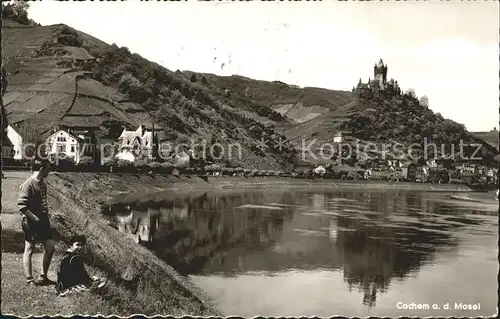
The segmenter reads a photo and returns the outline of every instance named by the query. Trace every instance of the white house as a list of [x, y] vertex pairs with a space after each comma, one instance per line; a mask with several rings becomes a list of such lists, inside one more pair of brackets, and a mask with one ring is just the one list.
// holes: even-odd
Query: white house
[[321, 165], [317, 167], [312, 171], [316, 174], [319, 175], [324, 175], [326, 173], [326, 169], [322, 166]]
[[17, 130], [18, 129], [14, 126], [8, 125], [7, 130], [7, 136], [13, 145], [14, 155], [14, 159], [17, 160], [22, 160], [23, 156], [23, 146], [22, 137]]
[[47, 146], [47, 152], [49, 156], [56, 153], [63, 154], [68, 158], [72, 160], [77, 164], [80, 162], [81, 156], [80, 151], [81, 147], [84, 142], [82, 138], [72, 134], [70, 130], [65, 130], [61, 129], [59, 130], [55, 130], [55, 132], [47, 138], [46, 142]]
[[133, 131], [127, 131], [125, 128], [122, 133], [118, 138], [119, 148], [118, 152], [115, 156], [116, 158], [133, 162], [141, 155], [147, 158], [152, 159], [153, 153], [153, 131], [148, 131], [145, 127], [140, 125], [137, 130]]
[[335, 143], [341, 143], [342, 141], [342, 134], [339, 130], [334, 136], [333, 141]]

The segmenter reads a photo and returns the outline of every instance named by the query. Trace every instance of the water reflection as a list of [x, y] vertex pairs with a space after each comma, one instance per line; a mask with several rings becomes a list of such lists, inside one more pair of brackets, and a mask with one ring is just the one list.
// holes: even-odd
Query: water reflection
[[271, 276], [292, 271], [333, 271], [341, 273], [349, 291], [356, 289], [362, 294], [362, 304], [374, 308], [379, 294], [387, 292], [393, 280], [401, 280], [418, 272], [423, 266], [432, 264], [440, 252], [457, 253], [461, 237], [456, 234], [468, 233], [471, 227], [496, 221], [484, 217], [495, 213], [470, 208], [464, 209], [451, 203], [444, 203], [439, 196], [405, 192], [372, 192], [351, 190], [332, 192], [267, 192], [257, 191], [210, 193], [182, 198], [167, 198], [169, 194], [156, 194], [155, 198], [127, 203], [119, 203], [112, 206], [112, 214], [119, 230], [136, 241], [147, 246], [181, 273], [234, 278], [246, 274], [256, 274]]

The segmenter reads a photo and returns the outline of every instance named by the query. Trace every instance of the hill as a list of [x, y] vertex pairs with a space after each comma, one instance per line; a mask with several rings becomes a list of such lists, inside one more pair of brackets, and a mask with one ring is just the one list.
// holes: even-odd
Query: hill
[[[173, 72], [132, 53], [126, 48], [109, 45], [91, 36], [64, 25], [40, 26], [25, 25], [6, 19], [2, 25], [3, 39], [3, 58], [8, 74], [9, 85], [4, 98], [9, 123], [23, 129], [35, 130], [37, 136], [47, 136], [54, 126], [64, 126], [72, 128], [93, 128], [103, 137], [111, 131], [120, 131], [123, 127], [134, 129], [141, 124], [151, 128], [154, 124], [162, 140], [174, 143], [186, 143], [206, 141], [208, 146], [218, 142], [225, 146], [238, 143], [241, 148], [241, 157], [233, 153], [233, 159], [227, 159], [227, 147], [224, 160], [246, 167], [268, 169], [284, 169], [294, 162], [293, 147], [279, 151], [273, 148], [262, 150], [257, 147], [261, 139], [270, 140], [277, 136], [273, 128], [264, 126], [263, 122], [286, 123], [286, 119], [276, 113], [243, 99], [230, 97], [222, 92], [205, 87], [190, 81], [181, 72]], [[260, 117], [260, 121], [255, 120], [256, 115]]]
[[[458, 162], [467, 161], [475, 157], [481, 157], [481, 160], [473, 160], [488, 166], [498, 166], [498, 149], [473, 134], [467, 131], [464, 125], [442, 117], [440, 113], [434, 113], [424, 101], [420, 100], [411, 92], [402, 94], [399, 88], [389, 86], [384, 90], [373, 89], [367, 90], [358, 88], [352, 114], [346, 128], [357, 138], [377, 142], [388, 142], [399, 143], [407, 147], [413, 144], [421, 147], [426, 145], [434, 145], [438, 156], [449, 156], [454, 154]], [[433, 146], [429, 146], [429, 154], [434, 154]], [[460, 155], [460, 145], [463, 145], [463, 155]]]
[[[212, 89], [224, 91], [231, 95], [272, 110], [284, 116], [287, 120], [273, 123], [274, 127], [285, 135], [287, 139], [298, 147], [312, 143], [312, 149], [319, 147], [324, 143], [332, 142], [334, 135], [340, 131], [344, 133], [346, 143], [356, 143], [362, 148], [369, 142], [378, 144], [399, 143], [403, 146], [401, 150], [407, 150], [412, 144], [421, 146], [433, 143], [437, 145], [438, 156], [450, 155], [452, 151], [457, 154], [461, 148], [459, 143], [481, 145], [481, 151], [474, 156], [483, 156], [483, 164], [495, 165], [498, 158], [498, 135], [482, 133], [477, 134], [468, 132], [463, 125], [442, 117], [439, 113], [435, 114], [425, 103], [421, 103], [411, 92], [403, 94], [399, 88], [397, 82], [390, 81], [386, 90], [370, 89], [376, 85], [361, 84], [351, 92], [312, 88], [300, 88], [277, 81], [273, 82], [254, 80], [240, 76], [225, 76], [187, 71], [183, 71], [186, 77]], [[475, 150], [473, 146], [464, 148], [465, 155], [470, 157]], [[368, 155], [364, 152], [358, 152], [358, 156]], [[388, 155], [394, 155], [392, 151], [388, 150]], [[306, 161], [319, 162], [307, 158]]]
[[[9, 123], [37, 132], [36, 136], [46, 136], [54, 126], [95, 129], [101, 137], [121, 131], [123, 127], [134, 129], [141, 124], [150, 128], [154, 125], [160, 133], [160, 140], [178, 144], [206, 141], [208, 146], [219, 143], [225, 146], [237, 144], [241, 149], [241, 157], [230, 159], [226, 152], [220, 161], [249, 168], [286, 170], [298, 163], [297, 147], [315, 140], [318, 146], [323, 142], [330, 142], [335, 133], [342, 131], [349, 141], [373, 142], [382, 143], [395, 141], [407, 147], [413, 143], [423, 144], [423, 139], [449, 147], [461, 143], [481, 143], [484, 162], [493, 166], [499, 150], [467, 131], [464, 126], [442, 117], [421, 104], [416, 97], [396, 90], [375, 91], [362, 86], [351, 92], [330, 90], [319, 88], [300, 88], [277, 81], [273, 82], [254, 80], [240, 76], [221, 76], [184, 71], [174, 72], [147, 60], [123, 47], [107, 44], [100, 40], [62, 24], [49, 26], [25, 25], [5, 18], [2, 28], [3, 36], [3, 57], [9, 76], [9, 87], [4, 97]], [[279, 140], [289, 140], [279, 147], [275, 147]], [[260, 148], [263, 142], [272, 147]]]
[[351, 100], [351, 92], [324, 89], [309, 87], [301, 88], [278, 81], [268, 81], [256, 80], [237, 75], [227, 76], [220, 76], [212, 74], [202, 73], [197, 73], [190, 71], [182, 71], [187, 77], [194, 80], [199, 78], [201, 83], [208, 87], [229, 92], [232, 96], [251, 101], [256, 105], [262, 106], [280, 114], [288, 120], [288, 124], [301, 123], [313, 119], [330, 111], [334, 111]]

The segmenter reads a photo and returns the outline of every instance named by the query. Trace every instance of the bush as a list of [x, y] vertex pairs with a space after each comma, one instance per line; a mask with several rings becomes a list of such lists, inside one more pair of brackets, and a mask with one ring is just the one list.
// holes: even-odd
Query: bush
[[82, 157], [78, 164], [78, 165], [83, 166], [90, 166], [94, 164], [95, 163], [93, 158], [88, 156], [83, 156], [85, 157]]
[[152, 162], [148, 164], [149, 167], [152, 172], [156, 173], [160, 171], [161, 166], [159, 162]]
[[149, 167], [150, 168], [145, 161], [139, 160], [138, 160], [134, 162], [133, 165], [137, 172], [145, 172], [149, 171]]
[[119, 171], [124, 172], [130, 172], [132, 171], [134, 167], [133, 163], [130, 162], [126, 160], [119, 159], [116, 164], [116, 168], [117, 167]]
[[161, 172], [165, 173], [166, 174], [171, 174], [173, 172], [174, 166], [173, 164], [168, 162], [165, 162], [160, 164], [160, 168]]
[[117, 166], [117, 160], [114, 158], [105, 158], [102, 163], [103, 166], [109, 169], [110, 168], [114, 166]]

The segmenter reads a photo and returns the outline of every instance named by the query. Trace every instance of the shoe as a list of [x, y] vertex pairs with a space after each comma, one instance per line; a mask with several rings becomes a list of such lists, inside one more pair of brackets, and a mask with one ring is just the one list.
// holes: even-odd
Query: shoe
[[89, 288], [83, 285], [78, 285], [75, 287], [73, 288], [78, 292], [84, 292], [89, 290]]
[[34, 285], [35, 283], [33, 277], [27, 277], [26, 280], [26, 284], [29, 285]]
[[55, 285], [55, 282], [47, 278], [46, 275], [40, 275], [39, 279], [33, 283], [38, 286], [42, 286]]
[[63, 297], [74, 294], [77, 292], [74, 287], [72, 288], [70, 288], [58, 293], [59, 298], [60, 297]]
[[101, 279], [98, 284], [97, 287], [97, 289], [102, 289], [107, 283], [107, 279]]

